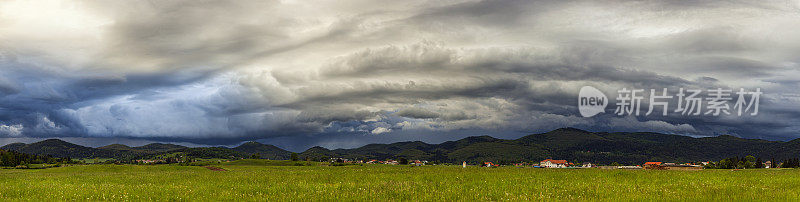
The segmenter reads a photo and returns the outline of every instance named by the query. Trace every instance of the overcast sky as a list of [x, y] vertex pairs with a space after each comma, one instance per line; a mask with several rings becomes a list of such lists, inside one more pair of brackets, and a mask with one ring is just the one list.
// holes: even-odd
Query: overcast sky
[[[434, 143], [476, 135], [513, 138], [563, 127], [574, 127], [594, 131], [644, 131], [697, 136], [729, 135], [782, 141], [800, 138], [800, 1], [380, 1], [374, 0], [286, 1], [17, 1], [0, 1], [0, 144], [60, 137], [93, 147], [116, 142], [138, 145], [150, 142], [176, 142], [189, 145], [234, 145], [254, 139], [298, 152], [315, 145], [331, 148], [349, 148], [371, 143], [418, 140]], [[695, 88], [762, 89], [758, 116], [615, 116], [613, 102], [602, 115], [582, 118], [577, 108], [578, 90], [583, 86], [595, 86], [613, 99], [620, 88], [661, 89]]]

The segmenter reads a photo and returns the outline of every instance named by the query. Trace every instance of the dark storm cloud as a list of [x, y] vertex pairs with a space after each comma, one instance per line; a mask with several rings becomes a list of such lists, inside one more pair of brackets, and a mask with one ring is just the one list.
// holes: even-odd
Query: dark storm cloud
[[[330, 147], [352, 147], [368, 143], [418, 139], [436, 142], [462, 137], [467, 134], [487, 134], [510, 138], [567, 126], [604, 131], [648, 131], [700, 136], [725, 134], [783, 140], [796, 138], [800, 114], [796, 80], [800, 59], [793, 54], [800, 50], [800, 31], [786, 28], [799, 26], [798, 5], [783, 2], [613, 1], [500, 1], [402, 1], [364, 2], [240, 1], [235, 2], [201, 1], [107, 2], [0, 2], [0, 11], [5, 13], [0, 24], [0, 98], [0, 136], [19, 138], [69, 137], [84, 138], [110, 138], [226, 145], [248, 140], [274, 141], [292, 149], [318, 144]], [[759, 117], [618, 116], [607, 113], [591, 118], [580, 117], [576, 107], [577, 91], [586, 85], [597, 87], [612, 98], [620, 88], [670, 89], [672, 94], [679, 88], [761, 88], [765, 93]], [[58, 24], [23, 14], [32, 12], [47, 14], [42, 17], [62, 19]], [[65, 9], [61, 4], [70, 4], [74, 9]], [[41, 33], [63, 33], [60, 37]]]
[[407, 108], [401, 110], [396, 113], [396, 115], [404, 117], [419, 119], [424, 119], [437, 118], [441, 116], [440, 114], [423, 109], [419, 108]]

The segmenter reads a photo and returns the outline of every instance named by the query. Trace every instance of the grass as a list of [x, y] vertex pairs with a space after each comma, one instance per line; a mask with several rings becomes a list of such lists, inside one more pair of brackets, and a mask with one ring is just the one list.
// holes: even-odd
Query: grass
[[115, 160], [112, 158], [83, 158], [85, 159], [80, 159], [77, 161], [81, 161], [88, 164], [92, 164], [101, 163], [105, 162], [109, 160]]
[[198, 166], [158, 165], [83, 165], [31, 170], [0, 169], [0, 200], [235, 200], [346, 200], [538, 200], [545, 199], [582, 200], [605, 199], [713, 200], [799, 200], [800, 194], [800, 169], [786, 169], [673, 171], [576, 169], [542, 169], [506, 167], [492, 168], [445, 166], [425, 166], [421, 167], [376, 165], [352, 166], [285, 166], [281, 163], [256, 161], [240, 161], [215, 165], [228, 171], [214, 171]]
[[248, 159], [241, 160], [233, 161], [224, 163], [221, 165], [234, 165], [257, 166], [318, 166], [327, 165], [328, 163], [315, 162], [307, 161], [292, 161], [270, 160]]

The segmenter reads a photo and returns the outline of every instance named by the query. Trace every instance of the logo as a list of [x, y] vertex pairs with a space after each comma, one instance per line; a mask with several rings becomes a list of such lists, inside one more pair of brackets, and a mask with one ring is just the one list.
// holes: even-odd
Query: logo
[[585, 86], [580, 89], [579, 96], [579, 103], [578, 107], [581, 115], [584, 117], [591, 117], [600, 113], [604, 112], [606, 107], [608, 104], [608, 100], [606, 96], [599, 90], [593, 87], [589, 86]]
[[[654, 113], [663, 116], [667, 116], [672, 113], [687, 116], [699, 116], [703, 115], [716, 116], [758, 116], [760, 98], [763, 93], [759, 87], [753, 91], [749, 91], [743, 88], [735, 89], [714, 88], [710, 89], [688, 89], [680, 88], [676, 91], [667, 88], [655, 89], [630, 89], [625, 87], [618, 90], [615, 104], [616, 108], [613, 114], [621, 116], [629, 115], [638, 116], [647, 116]], [[583, 86], [579, 91], [578, 106], [580, 114], [584, 117], [591, 117], [604, 112], [606, 107], [611, 101], [599, 90], [590, 86]]]

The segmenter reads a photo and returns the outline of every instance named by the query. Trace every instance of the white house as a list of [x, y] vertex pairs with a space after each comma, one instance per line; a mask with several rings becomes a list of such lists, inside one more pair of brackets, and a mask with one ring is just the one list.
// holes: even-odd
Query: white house
[[566, 160], [559, 160], [547, 159], [540, 162], [540, 166], [548, 168], [564, 168], [568, 166], [568, 164]]

